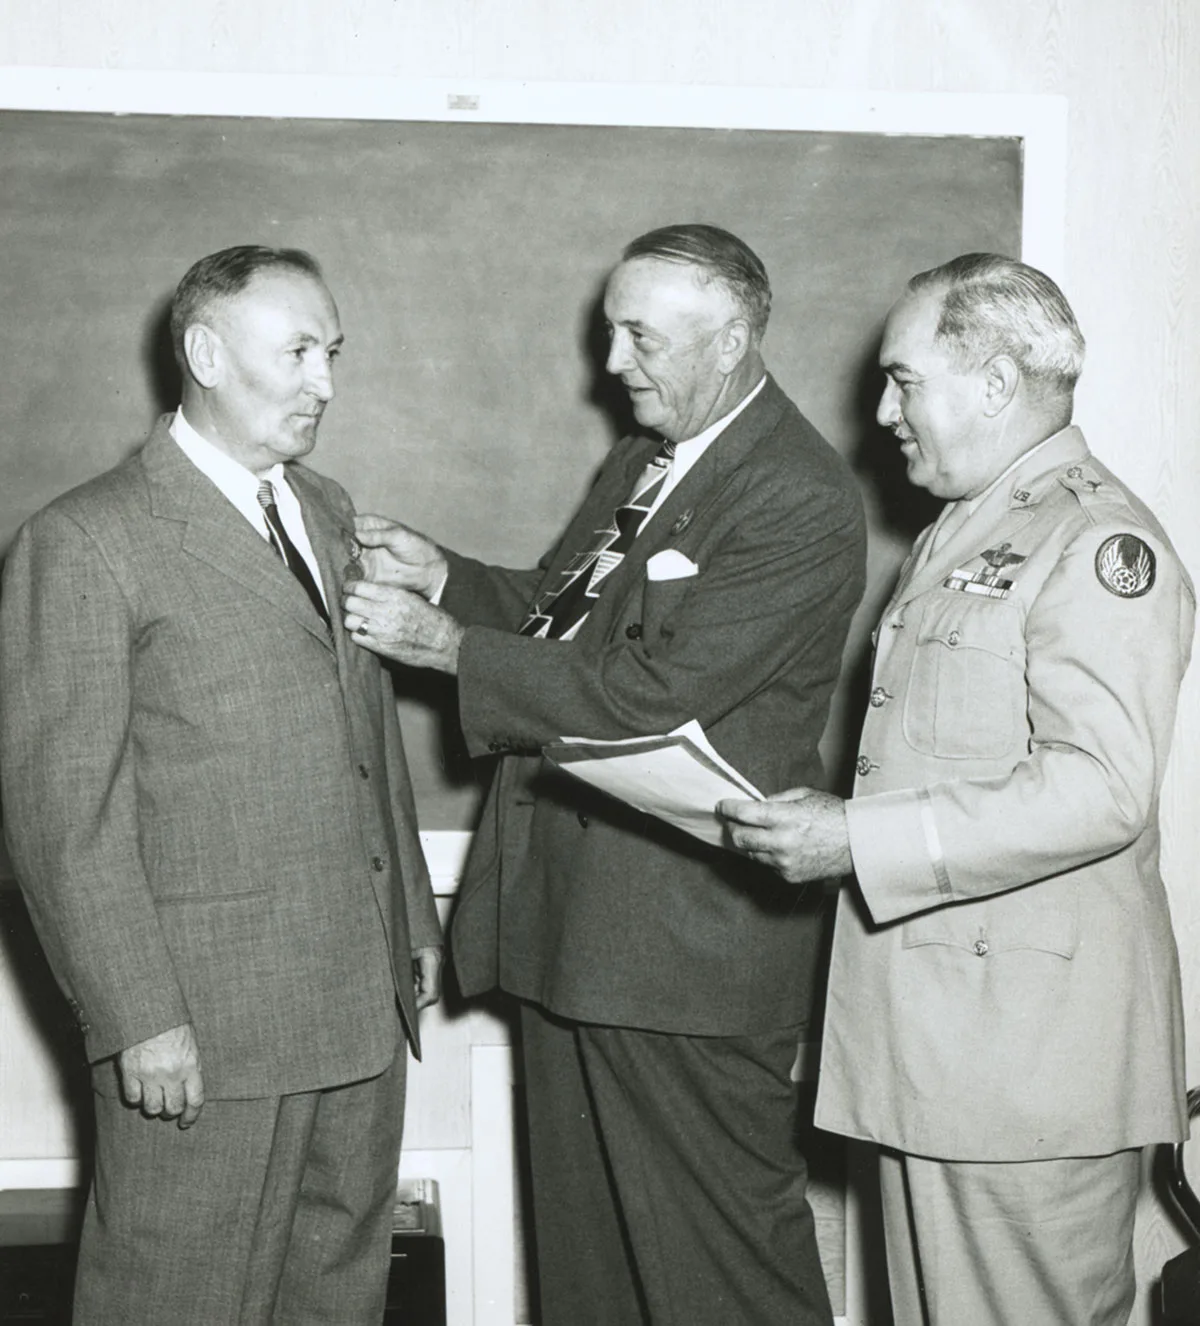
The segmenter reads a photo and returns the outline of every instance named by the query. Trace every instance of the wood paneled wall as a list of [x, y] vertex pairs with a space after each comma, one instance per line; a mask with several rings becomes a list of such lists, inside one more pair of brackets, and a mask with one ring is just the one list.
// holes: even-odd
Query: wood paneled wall
[[[1134, 485], [1161, 515], [1192, 572], [1200, 573], [1200, 407], [1195, 385], [1200, 343], [1200, 6], [1193, 0], [780, 0], [603, 0], [346, 0], [340, 5], [301, 0], [233, 4], [226, 0], [0, 0], [0, 64], [485, 79], [714, 84], [935, 92], [1060, 93], [1070, 99], [1070, 140], [1065, 270], [1059, 273], [1091, 345], [1077, 413], [1096, 451]], [[1200, 1081], [1200, 840], [1200, 664], [1185, 687], [1164, 811], [1166, 863], [1184, 968], [1192, 1080]], [[1152, 1270], [1178, 1241], [1150, 1204], [1140, 1238], [1143, 1264]]]

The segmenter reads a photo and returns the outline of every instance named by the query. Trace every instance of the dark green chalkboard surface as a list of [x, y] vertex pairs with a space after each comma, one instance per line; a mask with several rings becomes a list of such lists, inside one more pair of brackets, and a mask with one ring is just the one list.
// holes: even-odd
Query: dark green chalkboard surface
[[[313, 464], [344, 483], [361, 508], [395, 515], [465, 552], [512, 565], [530, 565], [556, 536], [623, 421], [621, 403], [604, 379], [597, 307], [605, 275], [626, 240], [658, 224], [707, 220], [738, 232], [764, 258], [776, 292], [766, 360], [784, 388], [860, 472], [872, 527], [871, 587], [851, 640], [846, 678], [825, 743], [834, 770], [843, 770], [856, 725], [866, 635], [909, 542], [930, 511], [904, 484], [892, 441], [872, 423], [879, 381], [872, 362], [883, 317], [909, 275], [968, 249], [1020, 253], [1021, 144], [1018, 139], [907, 135], [0, 112], [0, 549], [37, 506], [124, 457], [178, 398], [163, 322], [171, 289], [193, 259], [230, 244], [256, 242], [308, 248], [322, 261], [348, 340]], [[402, 676], [403, 716], [425, 829], [471, 827], [478, 781], [455, 744], [453, 687]]]

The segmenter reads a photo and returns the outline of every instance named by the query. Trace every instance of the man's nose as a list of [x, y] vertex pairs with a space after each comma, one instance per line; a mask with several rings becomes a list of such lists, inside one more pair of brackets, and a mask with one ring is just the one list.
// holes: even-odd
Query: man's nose
[[610, 374], [618, 375], [634, 366], [631, 350], [631, 343], [629, 335], [618, 328], [613, 334], [610, 344], [605, 367]]
[[333, 398], [335, 390], [332, 362], [326, 358], [314, 356], [309, 369], [307, 389], [316, 398], [327, 403]]
[[900, 392], [895, 384], [889, 378], [885, 384], [877, 409], [876, 415], [877, 421], [882, 427], [891, 428], [900, 422], [902, 415], [900, 404]]

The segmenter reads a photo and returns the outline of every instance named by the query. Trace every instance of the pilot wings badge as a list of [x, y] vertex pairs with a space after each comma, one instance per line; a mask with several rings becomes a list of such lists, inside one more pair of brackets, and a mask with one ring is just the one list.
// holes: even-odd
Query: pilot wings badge
[[1009, 566], [1018, 565], [1027, 559], [1023, 555], [1010, 552], [1013, 545], [1009, 542], [1005, 542], [993, 549], [987, 549], [978, 555], [997, 571]]
[[1096, 575], [1103, 587], [1118, 597], [1135, 598], [1145, 595], [1153, 586], [1156, 576], [1156, 563], [1154, 553], [1142, 539], [1132, 533], [1112, 535], [1098, 549], [1095, 560]]

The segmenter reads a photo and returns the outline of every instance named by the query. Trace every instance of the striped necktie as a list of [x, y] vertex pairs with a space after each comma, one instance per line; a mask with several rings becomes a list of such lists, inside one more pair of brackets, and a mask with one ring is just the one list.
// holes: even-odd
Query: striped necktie
[[279, 514], [273, 485], [264, 479], [257, 491], [257, 499], [266, 519], [271, 544], [304, 589], [313, 606], [327, 627], [330, 627], [330, 619], [319, 589], [308, 565], [288, 535]]
[[598, 531], [591, 547], [575, 555], [560, 574], [560, 583], [556, 587], [541, 594], [531, 607], [520, 629], [520, 634], [538, 638], [571, 640], [585, 620], [599, 595], [605, 581], [620, 564], [645, 521], [669, 473], [675, 450], [674, 442], [664, 441], [639, 476], [627, 501], [615, 510], [609, 525]]

